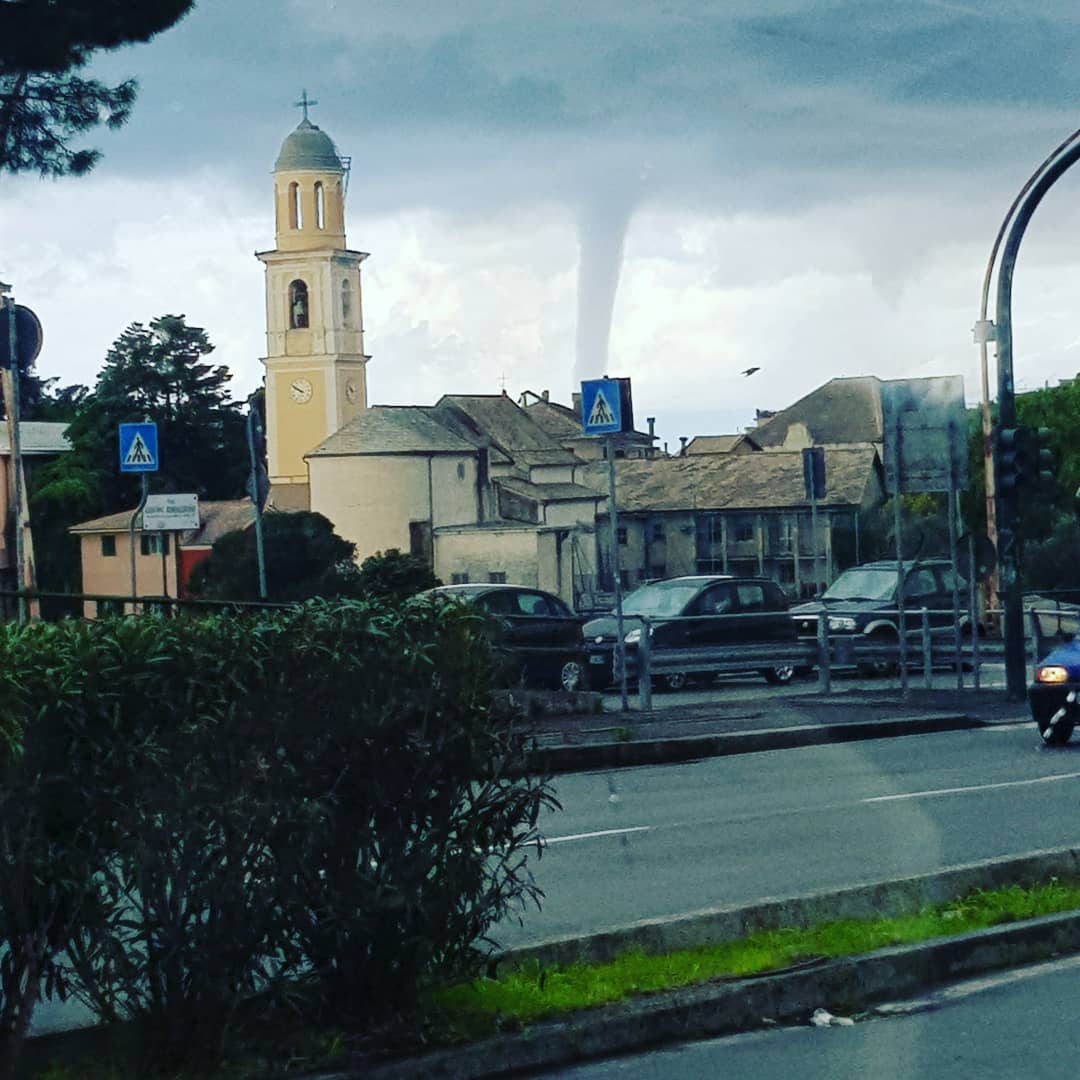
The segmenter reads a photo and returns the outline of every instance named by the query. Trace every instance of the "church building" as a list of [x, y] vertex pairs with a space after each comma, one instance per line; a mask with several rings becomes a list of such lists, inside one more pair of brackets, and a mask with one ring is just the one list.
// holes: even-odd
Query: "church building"
[[362, 308], [361, 265], [368, 255], [348, 248], [345, 233], [345, 198], [349, 166], [327, 134], [310, 121], [305, 93], [303, 119], [283, 143], [274, 168], [275, 249], [256, 253], [265, 268], [267, 342], [265, 364], [268, 466], [271, 508], [282, 510], [310, 509], [324, 514], [342, 537], [356, 544], [358, 559], [393, 548], [423, 556], [444, 581], [506, 581], [537, 586], [562, 595], [571, 605], [582, 589], [594, 587], [597, 558], [595, 519], [604, 494], [575, 481], [584, 460], [507, 395], [446, 396], [433, 406], [368, 406]]

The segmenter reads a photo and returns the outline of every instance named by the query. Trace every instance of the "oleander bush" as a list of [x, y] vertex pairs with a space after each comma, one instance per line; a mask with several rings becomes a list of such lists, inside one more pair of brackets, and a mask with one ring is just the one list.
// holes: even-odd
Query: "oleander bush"
[[521, 775], [522, 738], [498, 711], [492, 688], [497, 662], [478, 616], [457, 605], [314, 601], [253, 616], [144, 617], [0, 628], [0, 932], [0, 1037], [13, 1060], [38, 995], [74, 994], [104, 1021], [129, 1020], [140, 1041], [142, 1064], [213, 1064], [256, 995], [277, 995], [314, 1022], [380, 1022], [407, 1012], [430, 977], [473, 971], [483, 958], [488, 928], [518, 905], [539, 901], [526, 856], [538, 847], [537, 816], [554, 801], [544, 779]]

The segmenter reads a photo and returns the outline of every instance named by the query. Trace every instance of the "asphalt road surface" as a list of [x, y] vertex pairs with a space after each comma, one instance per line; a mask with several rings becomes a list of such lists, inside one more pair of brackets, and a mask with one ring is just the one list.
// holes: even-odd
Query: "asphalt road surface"
[[771, 1029], [728, 1038], [687, 1043], [649, 1053], [558, 1070], [560, 1076], [582, 1080], [696, 1080], [702, 1077], [725, 1077], [757, 1080], [867, 1080], [872, 1077], [893, 1080], [1073, 1080], [1080, 1064], [1080, 1027], [1071, 1021], [1071, 1006], [1080, 994], [1080, 957], [1058, 962], [1020, 969], [956, 985], [930, 998], [901, 1004], [895, 1016], [869, 1018], [850, 1027], [804, 1027]]
[[542, 911], [525, 911], [523, 927], [508, 919], [494, 935], [506, 947], [702, 909], [932, 871], [981, 859], [1080, 842], [1080, 743], [1056, 750], [1044, 748], [1033, 725], [1028, 722], [974, 730], [716, 758], [681, 764], [557, 777], [556, 792], [564, 808], [542, 820], [547, 842], [542, 858], [533, 863], [537, 880], [546, 893]]

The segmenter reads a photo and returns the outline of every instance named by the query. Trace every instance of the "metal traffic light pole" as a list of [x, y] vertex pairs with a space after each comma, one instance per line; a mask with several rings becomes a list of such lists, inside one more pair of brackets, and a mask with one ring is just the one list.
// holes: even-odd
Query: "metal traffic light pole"
[[[1015, 393], [1013, 375], [1012, 320], [1011, 306], [1013, 277], [1020, 243], [1031, 217], [1051, 187], [1080, 157], [1080, 141], [1076, 141], [1044, 168], [1017, 209], [1002, 252], [997, 284], [997, 321], [994, 335], [997, 341], [998, 377], [998, 430], [1016, 429]], [[1017, 489], [997, 490], [997, 522], [999, 546], [1000, 585], [1004, 615], [1004, 639], [1007, 695], [1012, 700], [1023, 701], [1026, 691], [1026, 661], [1022, 603], [1022, 584], [1018, 576], [1019, 560], [1016, 532], [1019, 500]], [[1077, 139], [1078, 131], [1069, 140]]]

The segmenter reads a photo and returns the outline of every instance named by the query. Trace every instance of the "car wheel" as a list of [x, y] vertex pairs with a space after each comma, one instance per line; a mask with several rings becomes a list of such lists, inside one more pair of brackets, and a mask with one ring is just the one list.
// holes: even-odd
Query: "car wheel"
[[567, 660], [561, 667], [559, 674], [559, 687], [568, 692], [575, 692], [587, 689], [587, 671], [585, 665], [577, 659]]
[[655, 677], [653, 681], [654, 688], [663, 691], [670, 691], [675, 692], [683, 690], [686, 686], [688, 682], [688, 677], [686, 673], [680, 672], [671, 672], [673, 673]]
[[[864, 677], [883, 676], [894, 674], [898, 669], [898, 662], [893, 660], [873, 660], [864, 662], [858, 664], [858, 673]], [[866, 639], [870, 647], [881, 650], [898, 650], [899, 640], [897, 632], [891, 629], [881, 628], [868, 635]]]
[[770, 668], [762, 669], [761, 673], [767, 683], [771, 685], [785, 685], [791, 682], [795, 675], [797, 669], [792, 665], [780, 665]]
[[1054, 716], [1037, 718], [1037, 722], [1042, 741], [1048, 746], [1063, 746], [1068, 742], [1074, 730], [1075, 722], [1071, 717], [1063, 716], [1055, 722], [1052, 722]]

